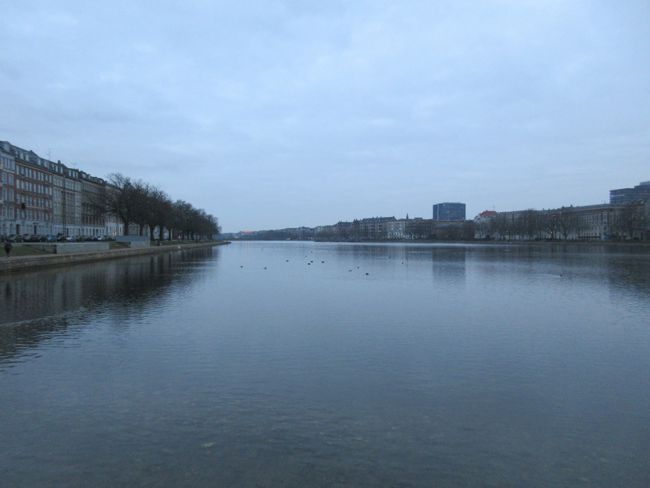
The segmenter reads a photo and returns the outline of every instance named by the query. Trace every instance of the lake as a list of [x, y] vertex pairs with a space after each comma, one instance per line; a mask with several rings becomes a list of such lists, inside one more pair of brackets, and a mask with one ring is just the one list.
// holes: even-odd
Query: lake
[[650, 487], [650, 247], [596, 245], [519, 245], [349, 244], [298, 242], [237, 242], [232, 245], [0, 276], [0, 485], [10, 487], [72, 486], [231, 487]]

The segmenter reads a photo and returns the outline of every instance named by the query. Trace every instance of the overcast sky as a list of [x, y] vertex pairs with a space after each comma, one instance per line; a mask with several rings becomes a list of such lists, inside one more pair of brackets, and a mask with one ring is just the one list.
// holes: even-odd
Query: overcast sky
[[148, 181], [217, 215], [225, 231], [323, 224], [367, 216], [430, 216], [433, 202], [466, 201], [469, 217], [485, 209], [506, 210], [604, 202], [611, 188], [632, 186], [650, 178], [650, 1], [537, 0], [485, 1], [326, 0], [316, 1], [60, 1], [0, 0], [0, 138], [99, 176], [119, 172]]

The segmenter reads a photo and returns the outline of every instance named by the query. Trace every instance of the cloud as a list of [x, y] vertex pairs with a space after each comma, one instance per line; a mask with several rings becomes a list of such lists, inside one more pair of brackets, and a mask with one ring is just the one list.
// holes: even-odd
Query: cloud
[[5, 98], [0, 137], [64, 161], [78, 161], [78, 166], [101, 176], [118, 169], [162, 186], [173, 196], [189, 200], [220, 216], [226, 229], [276, 227], [333, 222], [341, 218], [403, 211], [426, 216], [434, 200], [466, 200], [470, 214], [488, 208], [529, 208], [603, 200], [609, 188], [647, 180], [648, 130], [650, 123], [650, 35], [648, 3], [504, 1], [477, 2], [453, 1], [336, 1], [328, 2], [260, 1], [243, 4], [202, 1], [176, 2], [50, 2], [30, 0], [9, 4], [3, 13], [6, 27], [0, 33], [0, 89]]

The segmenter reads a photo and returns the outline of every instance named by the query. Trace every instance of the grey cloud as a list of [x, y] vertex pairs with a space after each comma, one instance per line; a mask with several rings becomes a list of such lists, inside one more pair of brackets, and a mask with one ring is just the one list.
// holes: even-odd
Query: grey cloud
[[497, 209], [536, 207], [602, 201], [608, 189], [647, 179], [650, 101], [650, 8], [646, 2], [491, 1], [487, 2], [268, 1], [248, 2], [68, 2], [23, 1], [7, 5], [4, 13], [6, 28], [0, 32], [0, 92], [4, 95], [0, 137], [64, 161], [71, 161], [97, 175], [120, 170], [160, 185], [176, 197], [191, 200], [220, 216], [226, 230], [326, 223], [345, 218], [382, 214], [427, 215], [434, 200], [466, 200], [470, 214], [495, 205]]

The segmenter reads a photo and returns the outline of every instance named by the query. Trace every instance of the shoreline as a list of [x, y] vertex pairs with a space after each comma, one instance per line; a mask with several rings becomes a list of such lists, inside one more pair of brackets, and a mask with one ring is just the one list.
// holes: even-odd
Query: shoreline
[[218, 246], [230, 244], [230, 241], [211, 241], [206, 243], [185, 244], [161, 246], [152, 246], [144, 248], [136, 248], [114, 249], [106, 251], [63, 254], [47, 254], [27, 256], [3, 257], [0, 258], [0, 274], [9, 273], [17, 271], [30, 270], [41, 268], [46, 268], [80, 264], [130, 257], [164, 253], [188, 249], [193, 249]]
[[317, 240], [307, 239], [301, 240], [297, 239], [287, 240], [245, 239], [234, 239], [229, 242], [306, 242], [340, 244], [428, 244], [451, 245], [473, 245], [506, 246], [520, 246], [541, 245], [545, 246], [558, 245], [581, 246], [629, 246], [646, 247], [650, 248], [650, 241], [616, 241], [610, 240], [606, 241], [602, 240], [549, 240], [448, 240], [414, 239], [374, 240]]

